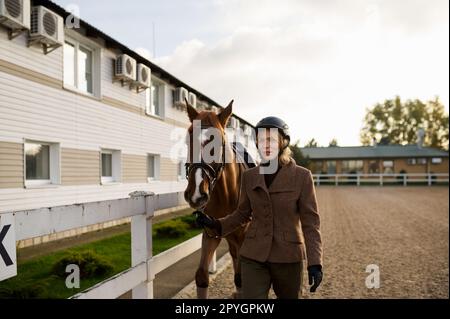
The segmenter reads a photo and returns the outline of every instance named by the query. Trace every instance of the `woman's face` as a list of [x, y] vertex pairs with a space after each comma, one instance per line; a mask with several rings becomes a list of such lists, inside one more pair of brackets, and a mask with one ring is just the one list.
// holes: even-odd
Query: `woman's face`
[[263, 131], [258, 132], [258, 137], [257, 141], [258, 149], [263, 161], [268, 161], [273, 159], [278, 156], [279, 148], [279, 133], [277, 129], [270, 129], [268, 128]]

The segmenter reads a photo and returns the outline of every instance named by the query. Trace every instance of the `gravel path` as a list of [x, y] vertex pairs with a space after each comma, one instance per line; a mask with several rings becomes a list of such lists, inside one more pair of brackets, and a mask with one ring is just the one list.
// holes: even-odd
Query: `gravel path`
[[[449, 298], [448, 262], [449, 254], [449, 187], [387, 187], [319, 186], [317, 190], [319, 208], [322, 218], [322, 228], [324, 247], [324, 281], [316, 294], [307, 294], [305, 298]], [[232, 265], [228, 265], [223, 272], [217, 275], [210, 285], [209, 298], [229, 298], [234, 289]], [[371, 264], [378, 265], [380, 273], [380, 287], [376, 289], [368, 289], [365, 284], [367, 275], [366, 267]], [[185, 297], [196, 297], [192, 294]]]

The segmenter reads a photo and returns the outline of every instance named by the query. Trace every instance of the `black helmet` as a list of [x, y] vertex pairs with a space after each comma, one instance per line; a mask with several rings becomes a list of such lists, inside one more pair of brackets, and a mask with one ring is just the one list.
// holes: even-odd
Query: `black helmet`
[[276, 128], [280, 131], [284, 138], [288, 140], [288, 145], [290, 141], [290, 139], [289, 126], [282, 120], [277, 117], [272, 116], [264, 118], [258, 122], [255, 128], [256, 134], [257, 136], [258, 132], [258, 128]]

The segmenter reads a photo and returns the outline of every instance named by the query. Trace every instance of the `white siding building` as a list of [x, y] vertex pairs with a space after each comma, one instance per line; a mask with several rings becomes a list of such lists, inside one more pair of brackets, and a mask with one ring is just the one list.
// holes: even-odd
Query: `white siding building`
[[[83, 21], [79, 29], [64, 28], [63, 40], [58, 36], [61, 45], [46, 53], [40, 42], [29, 44], [31, 38], [28, 30], [15, 34], [15, 38], [10, 39], [11, 29], [7, 22], [7, 7], [0, 16], [0, 92], [0, 213], [12, 211], [126, 197], [131, 191], [144, 190], [159, 193], [182, 191], [186, 186], [183, 163], [171, 160], [171, 150], [175, 142], [170, 136], [176, 130], [185, 131], [189, 125], [185, 109], [174, 105], [174, 93], [177, 88], [183, 87], [196, 96], [198, 108], [220, 107], [214, 101]], [[151, 69], [151, 88], [138, 90], [125, 83], [115, 80], [115, 62], [122, 53]], [[70, 14], [50, 1], [31, 1], [30, 7], [43, 6], [62, 21]], [[251, 128], [250, 124], [239, 118], [234, 118], [246, 128]], [[52, 24], [47, 21], [43, 33]], [[16, 0], [20, 4], [26, 4], [27, 0]], [[0, 5], [5, 6], [5, 0], [0, 0]], [[125, 73], [128, 65], [124, 63]]]

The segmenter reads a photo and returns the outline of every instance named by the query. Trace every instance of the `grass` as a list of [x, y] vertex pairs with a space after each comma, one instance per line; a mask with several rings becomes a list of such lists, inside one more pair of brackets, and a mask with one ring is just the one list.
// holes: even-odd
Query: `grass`
[[[0, 283], [0, 298], [67, 298], [92, 286], [111, 276], [129, 268], [131, 265], [131, 234], [129, 232], [104, 239], [72, 247], [72, 248], [42, 256], [31, 260], [18, 263], [18, 276], [7, 280]], [[80, 252], [91, 251], [100, 256], [110, 263], [113, 267], [111, 272], [99, 277], [80, 280], [80, 288], [68, 289], [65, 284], [65, 278], [61, 278], [55, 275], [52, 271], [53, 266], [61, 259], [72, 253]], [[180, 237], [174, 238], [155, 236], [156, 229], [174, 221], [169, 220], [156, 224], [153, 230], [153, 255], [156, 255], [168, 249], [201, 233], [201, 229], [190, 226], [186, 233]], [[174, 220], [185, 220], [190, 217], [185, 216]]]

